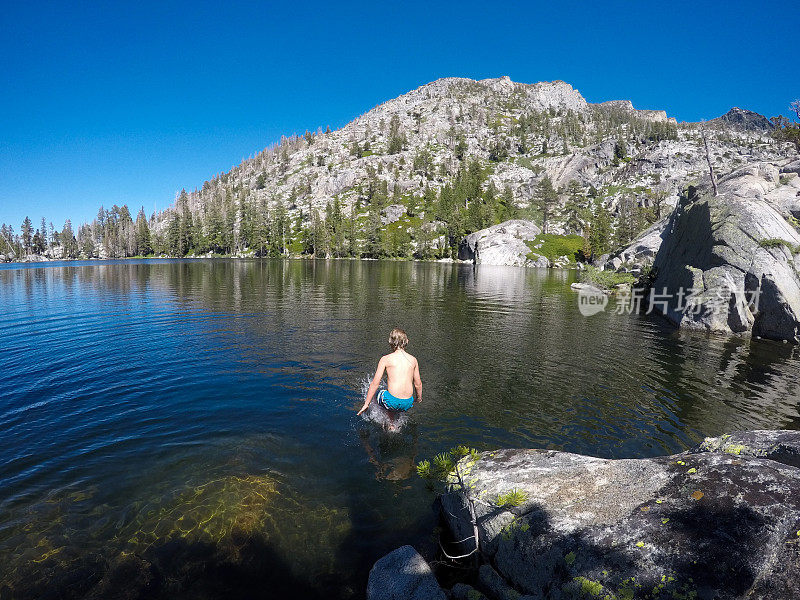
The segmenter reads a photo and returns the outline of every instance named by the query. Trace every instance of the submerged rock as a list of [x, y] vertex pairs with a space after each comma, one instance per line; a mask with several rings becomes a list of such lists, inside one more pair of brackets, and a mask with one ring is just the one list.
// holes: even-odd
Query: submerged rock
[[570, 287], [574, 290], [586, 292], [588, 293], [603, 294], [607, 295], [610, 293], [609, 290], [605, 290], [589, 283], [577, 282], [573, 282]]
[[750, 333], [772, 339], [800, 342], [800, 279], [796, 260], [800, 247], [800, 233], [787, 221], [770, 201], [780, 185], [777, 168], [766, 163], [743, 168], [720, 181], [718, 197], [691, 188], [671, 217], [666, 237], [655, 258], [652, 291], [659, 296], [652, 306], [678, 326], [724, 333]]
[[[441, 496], [442, 514], [456, 540], [469, 538], [473, 531], [467, 500], [475, 507], [482, 556], [486, 564], [479, 573], [480, 590], [493, 598], [611, 598], [786, 599], [800, 597], [800, 469], [792, 465], [800, 436], [795, 432], [744, 432], [725, 439], [754, 451], [731, 452], [731, 446], [706, 440], [702, 451], [648, 459], [608, 460], [563, 452], [539, 450], [504, 450], [481, 454], [478, 461], [458, 463], [468, 486]], [[518, 506], [510, 506], [506, 498], [516, 489]], [[468, 551], [473, 540], [466, 541], [460, 549]], [[789, 456], [785, 464], [774, 459]]]
[[458, 258], [462, 260], [468, 260], [487, 265], [529, 266], [549, 267], [549, 260], [545, 257], [532, 253], [531, 248], [524, 242], [533, 240], [541, 233], [541, 229], [532, 221], [522, 220], [510, 220], [475, 232], [465, 237], [459, 245]]
[[425, 560], [413, 547], [407, 545], [393, 551], [377, 561], [370, 572], [367, 590], [367, 600], [446, 600], [445, 594], [439, 585], [428, 564]]

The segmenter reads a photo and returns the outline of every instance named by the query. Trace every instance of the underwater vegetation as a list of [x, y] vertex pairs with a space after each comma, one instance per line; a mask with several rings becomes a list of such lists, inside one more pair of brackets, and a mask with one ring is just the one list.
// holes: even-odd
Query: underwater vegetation
[[95, 502], [96, 489], [59, 491], [18, 514], [0, 530], [0, 598], [102, 598], [113, 592], [114, 597], [138, 598], [151, 597], [246, 597], [262, 585], [274, 590], [302, 590], [307, 597], [315, 597], [336, 573], [336, 549], [352, 530], [348, 511], [311, 502], [269, 474], [249, 474], [217, 478], [117, 508]]

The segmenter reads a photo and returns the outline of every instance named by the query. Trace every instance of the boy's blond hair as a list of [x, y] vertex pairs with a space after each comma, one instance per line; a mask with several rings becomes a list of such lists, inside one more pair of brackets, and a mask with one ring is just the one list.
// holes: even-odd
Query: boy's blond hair
[[404, 330], [396, 327], [390, 332], [389, 339], [389, 344], [393, 351], [399, 348], [404, 349], [408, 343], [408, 339], [407, 335]]

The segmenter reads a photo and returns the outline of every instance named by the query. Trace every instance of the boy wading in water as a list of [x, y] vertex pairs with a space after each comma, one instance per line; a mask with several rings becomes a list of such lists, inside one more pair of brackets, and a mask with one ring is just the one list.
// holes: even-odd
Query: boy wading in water
[[402, 329], [394, 328], [389, 335], [389, 344], [393, 351], [380, 359], [375, 374], [368, 390], [365, 402], [358, 415], [366, 411], [370, 404], [386, 371], [388, 378], [387, 390], [382, 390], [378, 395], [378, 401], [388, 412], [392, 425], [399, 412], [406, 411], [411, 408], [415, 400], [414, 393], [418, 404], [422, 399], [422, 384], [417, 359], [406, 352], [405, 348], [408, 343], [408, 337]]

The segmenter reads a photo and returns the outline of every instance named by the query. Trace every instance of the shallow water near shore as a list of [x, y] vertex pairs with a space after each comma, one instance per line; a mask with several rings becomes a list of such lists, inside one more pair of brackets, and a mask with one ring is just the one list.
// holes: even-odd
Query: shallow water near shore
[[[0, 598], [100, 598], [124, 588], [129, 598], [363, 597], [369, 568], [378, 557], [403, 543], [432, 548], [434, 497], [414, 473], [414, 463], [461, 443], [483, 450], [501, 447], [544, 447], [606, 457], [641, 457], [678, 452], [709, 436], [737, 429], [800, 428], [800, 351], [791, 345], [678, 333], [658, 317], [604, 312], [587, 318], [579, 314], [571, 272], [483, 266], [363, 261], [148, 260], [0, 266]], [[421, 367], [425, 401], [412, 409], [399, 432], [386, 432], [377, 421], [356, 417], [364, 389], [393, 325], [405, 327]]]

